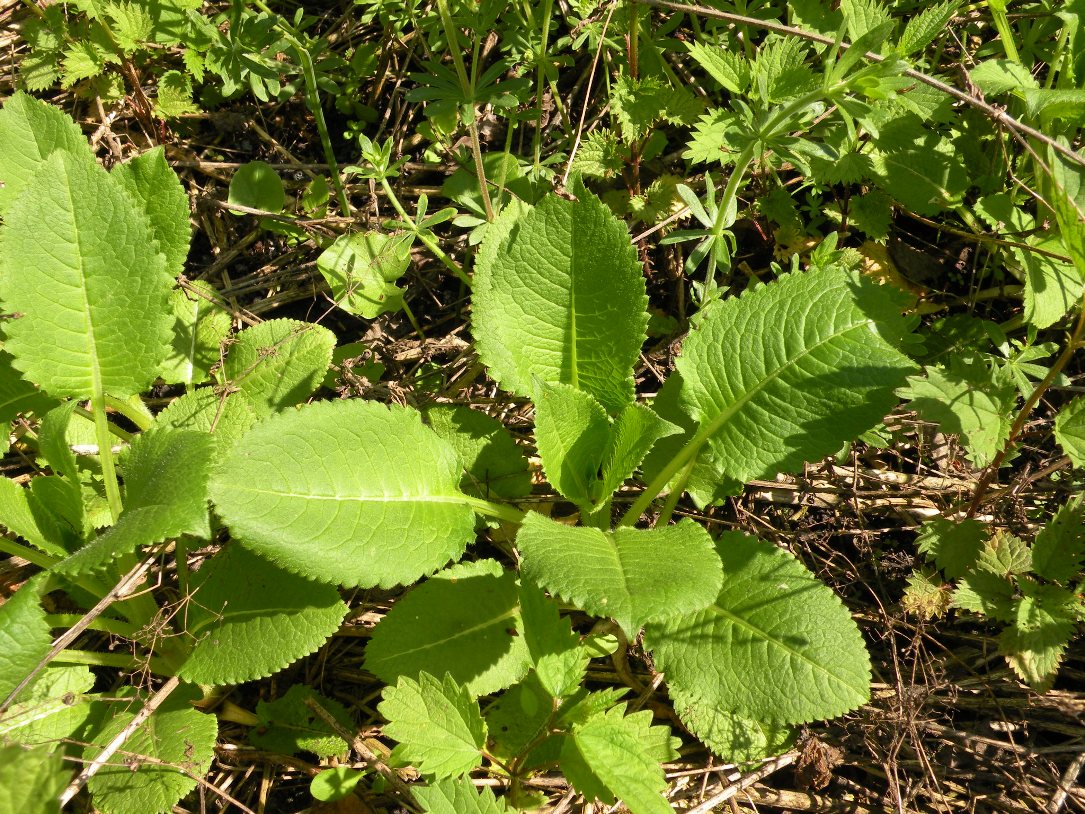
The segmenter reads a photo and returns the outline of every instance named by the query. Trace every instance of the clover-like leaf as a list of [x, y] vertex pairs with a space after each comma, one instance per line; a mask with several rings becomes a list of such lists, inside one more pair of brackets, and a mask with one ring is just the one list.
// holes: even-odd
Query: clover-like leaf
[[236, 545], [231, 545], [204, 564], [191, 580], [192, 604], [186, 612], [186, 631], [196, 643], [178, 674], [194, 683], [214, 685], [235, 684], [268, 676], [320, 648], [339, 627], [348, 610], [334, 586], [313, 582], [285, 571]]
[[411, 582], [459, 557], [474, 536], [474, 514], [459, 489], [460, 465], [452, 448], [422, 423], [418, 412], [357, 400], [315, 403], [258, 423], [233, 449], [211, 480], [211, 497], [233, 534], [250, 550], [297, 574], [330, 584], [384, 586]]
[[623, 528], [608, 533], [594, 528], [566, 526], [536, 513], [529, 513], [515, 540], [522, 556], [522, 570], [527, 579], [594, 615], [614, 618], [631, 637], [647, 622], [691, 613], [709, 606], [719, 590], [723, 578], [709, 533], [688, 519], [674, 525], [647, 530]]
[[530, 657], [523, 637], [519, 635], [519, 594], [514, 573], [505, 570], [495, 560], [483, 560], [473, 563], [461, 563], [434, 576], [399, 599], [388, 614], [376, 627], [366, 649], [366, 668], [388, 684], [403, 676], [417, 676], [421, 671], [447, 673], [477, 696], [495, 692], [517, 682], [530, 668]]
[[261, 418], [303, 402], [319, 387], [329, 367], [336, 342], [334, 334], [323, 326], [286, 319], [277, 319], [265, 322], [240, 332], [230, 350], [224, 365], [223, 376], [250, 404], [257, 416]]
[[386, 734], [400, 742], [395, 751], [402, 759], [412, 764], [422, 773], [439, 779], [455, 777], [481, 765], [483, 748], [486, 740], [486, 725], [478, 706], [468, 689], [458, 684], [447, 673], [442, 681], [423, 671], [416, 679], [401, 676], [396, 684], [385, 689], [378, 710], [389, 722], [383, 728]]
[[715, 602], [703, 611], [646, 626], [645, 642], [670, 685], [683, 695], [757, 721], [791, 724], [838, 716], [865, 703], [869, 696], [870, 662], [860, 631], [839, 598], [791, 555], [764, 542], [730, 531], [716, 541], [724, 572], [723, 586]]
[[585, 192], [582, 200], [573, 202], [552, 195], [521, 217], [510, 206], [488, 232], [477, 263], [473, 293], [473, 328], [480, 357], [502, 387], [526, 397], [534, 396], [534, 376], [547, 383], [564, 383], [592, 394], [613, 415], [633, 399], [632, 370], [646, 336], [647, 302], [641, 268], [625, 227], [598, 199]]
[[150, 385], [168, 351], [171, 321], [167, 304], [172, 282], [163, 253], [158, 251], [147, 215], [116, 179], [95, 164], [56, 150], [32, 177], [25, 192], [10, 203], [0, 241], [0, 297], [6, 310], [23, 315], [5, 325], [7, 350], [14, 358], [16, 367], [53, 396], [88, 397], [106, 393], [123, 398], [143, 391]]

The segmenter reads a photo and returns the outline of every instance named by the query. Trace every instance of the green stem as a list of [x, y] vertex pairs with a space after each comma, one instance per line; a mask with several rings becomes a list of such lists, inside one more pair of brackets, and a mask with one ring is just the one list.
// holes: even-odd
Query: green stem
[[114, 667], [126, 670], [131, 670], [143, 666], [143, 662], [129, 654], [117, 653], [102, 653], [91, 651], [64, 649], [52, 660], [56, 663], [67, 664], [77, 664], [93, 666]]
[[47, 570], [60, 560], [60, 558], [49, 555], [31, 547], [26, 546], [6, 538], [0, 536], [0, 552], [21, 558], [43, 569]]
[[106, 412], [105, 395], [99, 391], [91, 398], [91, 403], [105, 490], [113, 522], [116, 522], [122, 511], [122, 504], [116, 470], [111, 447], [112, 443], [110, 426]]
[[654, 499], [666, 489], [668, 484], [677, 473], [695, 460], [701, 448], [711, 435], [715, 428], [711, 425], [704, 425], [693, 438], [689, 440], [647, 486], [622, 517], [618, 525], [623, 526], [635, 524]]
[[[134, 637], [138, 629], [133, 624], [122, 621], [101, 616], [86, 625], [86, 629], [95, 630], [130, 639]], [[52, 628], [64, 627], [69, 628], [78, 623], [84, 618], [82, 614], [50, 614], [45, 617], [48, 625]]]
[[383, 189], [391, 204], [403, 221], [407, 223], [413, 233], [455, 276], [469, 288], [471, 287], [471, 280], [459, 265], [454, 262], [424, 230], [420, 229], [412, 217], [408, 214], [399, 201], [387, 178], [381, 178], [380, 181]]
[[1008, 60], [1021, 65], [1021, 60], [1013, 38], [1013, 32], [1008, 19], [1005, 0], [989, 0], [988, 6]]
[[[142, 431], [149, 429], [154, 423], [154, 418], [143, 405], [137, 406], [129, 402], [106, 394], [105, 399], [107, 407], [121, 414], [135, 425]], [[114, 433], [125, 440], [130, 441], [133, 436], [115, 427]]]
[[688, 480], [691, 475], [696, 462], [696, 457], [693, 457], [683, 469], [667, 498], [660, 514], [656, 521], [656, 526], [665, 526], [669, 523], [677, 503], [685, 489]]
[[542, 117], [543, 86], [546, 72], [545, 70], [551, 19], [553, 7], [553, 0], [544, 0], [542, 7], [542, 20], [541, 47], [538, 59], [536, 89], [536, 101], [539, 108], [539, 114], [536, 119], [534, 146], [534, 166], [537, 175], [541, 165]]
[[500, 504], [470, 496], [464, 495], [462, 500], [480, 514], [515, 524], [522, 524], [527, 513], [511, 505]]

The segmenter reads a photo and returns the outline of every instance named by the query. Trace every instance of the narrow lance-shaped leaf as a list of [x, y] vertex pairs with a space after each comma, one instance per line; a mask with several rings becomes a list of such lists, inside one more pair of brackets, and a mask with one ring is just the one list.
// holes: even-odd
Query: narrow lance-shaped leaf
[[496, 223], [484, 242], [476, 271], [473, 295], [474, 332], [480, 357], [501, 386], [522, 396], [533, 397], [535, 375], [547, 383], [565, 383], [592, 394], [613, 415], [633, 399], [632, 370], [645, 337], [647, 321], [645, 287], [639, 263], [625, 226], [598, 199], [585, 192], [582, 200], [574, 202], [551, 195], [522, 218]]
[[247, 547], [292, 572], [323, 582], [346, 585], [385, 586], [411, 582], [459, 557], [474, 536], [474, 513], [459, 490], [460, 464], [450, 446], [422, 424], [419, 414], [401, 408], [353, 400], [312, 404], [258, 423], [236, 446], [211, 481], [211, 496], [233, 534]]

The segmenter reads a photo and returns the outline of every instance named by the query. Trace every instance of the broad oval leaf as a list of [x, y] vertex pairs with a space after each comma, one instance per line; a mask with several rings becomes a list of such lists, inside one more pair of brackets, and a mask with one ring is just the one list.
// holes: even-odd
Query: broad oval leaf
[[233, 534], [247, 547], [292, 572], [323, 582], [355, 586], [407, 584], [459, 557], [473, 539], [474, 514], [458, 487], [461, 467], [453, 449], [422, 423], [418, 414], [403, 408], [353, 400], [315, 403], [258, 423], [233, 449], [230, 457], [211, 480], [211, 496]]
[[514, 573], [505, 570], [492, 559], [462, 564], [449, 568], [408, 592], [376, 627], [366, 649], [365, 668], [387, 683], [393, 683], [401, 676], [416, 676], [422, 671], [447, 673], [477, 696], [492, 693], [510, 686], [523, 677], [530, 667], [531, 658], [524, 637], [520, 635], [519, 594]]
[[869, 699], [870, 661], [860, 632], [839, 598], [789, 553], [737, 532], [727, 532], [716, 542], [724, 570], [723, 587], [714, 603], [702, 611], [646, 626], [645, 641], [659, 668], [679, 694], [756, 721], [795, 724], [835, 717], [857, 708]]
[[334, 586], [315, 583], [287, 572], [236, 545], [231, 545], [204, 564], [191, 581], [192, 605], [186, 613], [186, 632], [196, 643], [178, 675], [194, 683], [215, 685], [236, 684], [268, 676], [320, 648], [338, 628], [348, 609]]
[[615, 619], [630, 637], [645, 623], [707, 608], [719, 590], [722, 578], [720, 563], [708, 532], [687, 518], [675, 525], [647, 530], [623, 528], [608, 533], [595, 528], [566, 526], [536, 513], [528, 513], [515, 541], [522, 557], [522, 572], [528, 579], [590, 613]]
[[597, 199], [586, 192], [582, 200], [573, 202], [551, 195], [519, 219], [514, 209], [493, 225], [480, 253], [473, 289], [473, 328], [479, 355], [501, 386], [527, 398], [534, 396], [534, 375], [547, 383], [565, 383], [592, 394], [613, 415], [633, 400], [633, 367], [646, 336], [647, 302], [641, 268], [625, 226]]
[[655, 474], [668, 465], [687, 440], [699, 451], [697, 478], [743, 482], [797, 469], [805, 462], [835, 453], [841, 446], [875, 425], [897, 403], [893, 391], [916, 366], [897, 348], [910, 324], [901, 314], [904, 304], [900, 293], [838, 268], [826, 267], [814, 271], [790, 274], [735, 298], [722, 301], [706, 312], [701, 326], [690, 334], [676, 363], [677, 371], [656, 400], [663, 417], [691, 428], [685, 436], [670, 436], [659, 443], [644, 467]]
[[5, 326], [8, 338], [5, 347], [13, 356], [17, 367], [52, 396], [85, 397], [104, 392], [122, 398], [144, 391], [151, 383], [168, 351], [171, 323], [168, 300], [172, 283], [164, 255], [157, 250], [148, 218], [131, 196], [104, 169], [59, 150], [48, 158], [7, 212], [0, 245], [0, 297], [6, 310], [23, 314]]

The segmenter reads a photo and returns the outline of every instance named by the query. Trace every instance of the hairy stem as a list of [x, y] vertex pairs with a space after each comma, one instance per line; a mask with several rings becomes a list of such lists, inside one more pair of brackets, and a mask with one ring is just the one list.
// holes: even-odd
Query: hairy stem
[[97, 391], [91, 399], [91, 403], [104, 485], [112, 519], [115, 523], [120, 515], [123, 508], [112, 449], [112, 436], [106, 411], [105, 394]]

